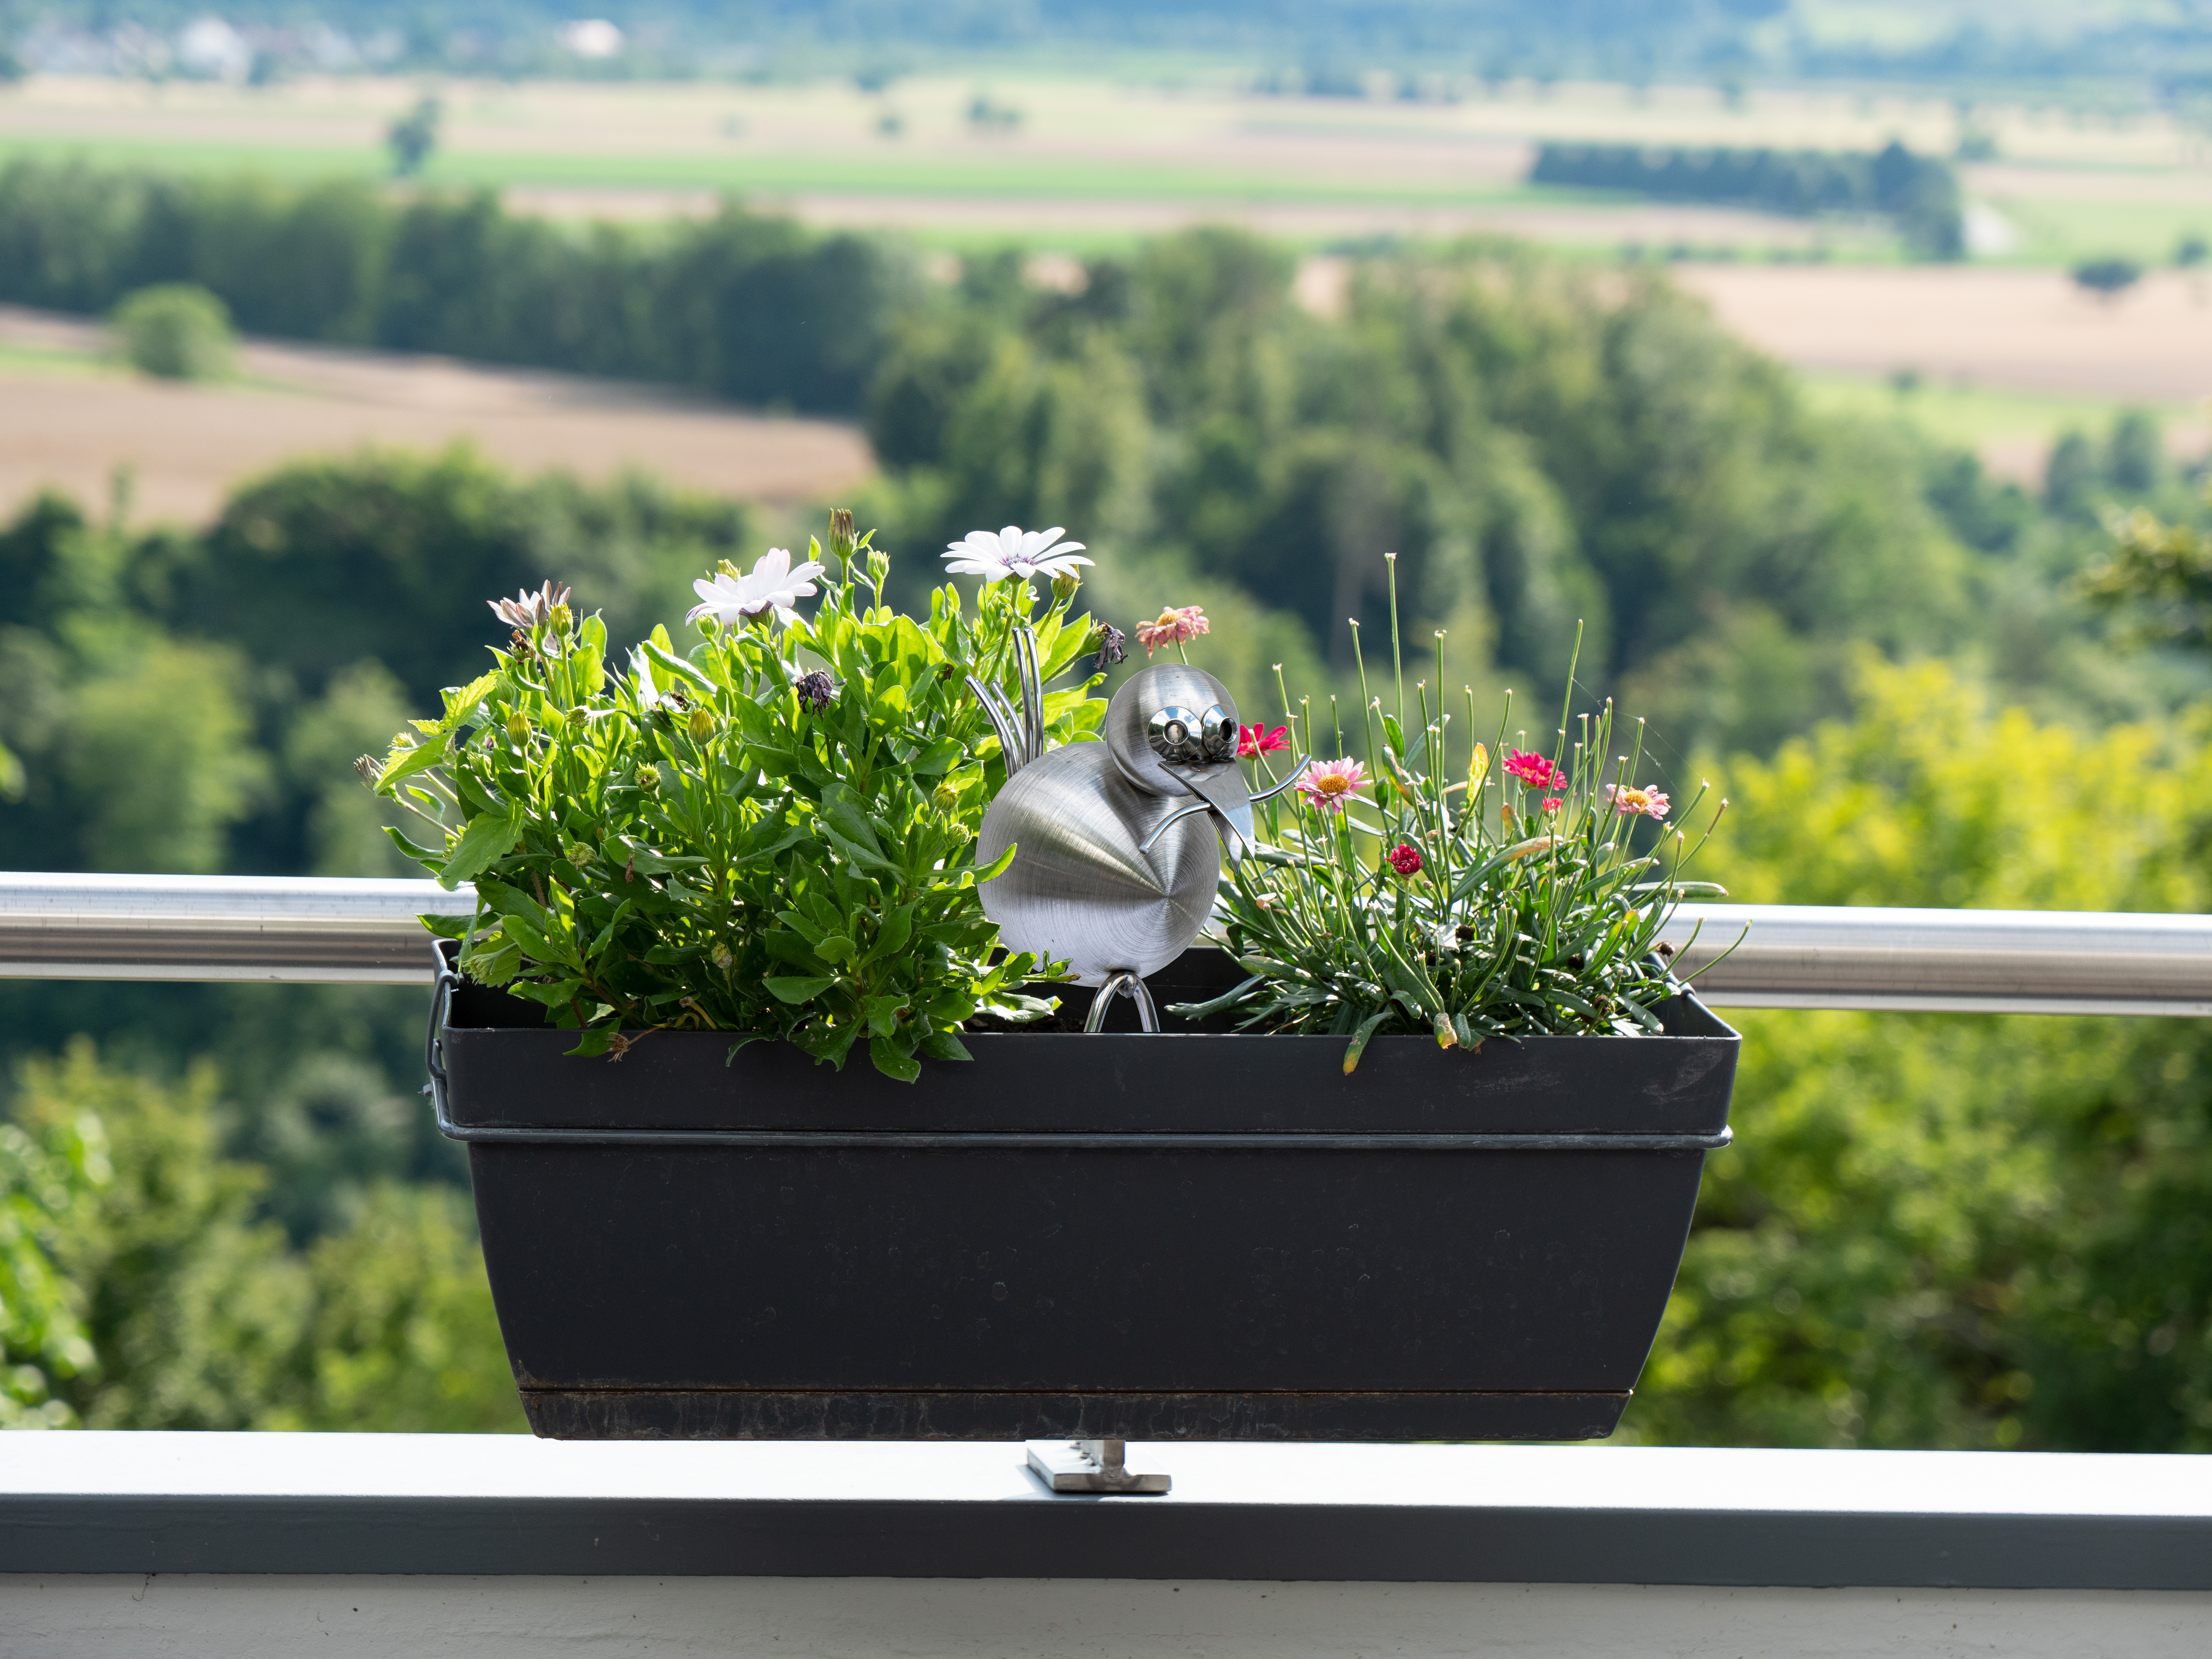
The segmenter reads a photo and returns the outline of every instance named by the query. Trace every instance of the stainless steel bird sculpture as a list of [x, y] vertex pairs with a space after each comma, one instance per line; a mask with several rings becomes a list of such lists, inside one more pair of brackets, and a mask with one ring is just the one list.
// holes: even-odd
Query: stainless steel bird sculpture
[[1133, 677], [1110, 699], [1101, 741], [1076, 742], [1047, 753], [1035, 642], [1025, 629], [1015, 636], [1022, 708], [973, 675], [967, 681], [994, 724], [1009, 775], [982, 823], [977, 860], [988, 866], [1012, 845], [1018, 848], [1011, 866], [981, 888], [982, 906], [1009, 949], [1070, 963], [1078, 983], [1099, 989], [1085, 1029], [1097, 1030], [1115, 994], [1131, 995], [1145, 1030], [1159, 1029], [1143, 978], [1176, 959], [1198, 939], [1219, 883], [1221, 842], [1233, 861], [1243, 856], [1253, 836], [1252, 797], [1237, 766], [1239, 725], [1230, 692], [1209, 674], [1181, 663], [1151, 665]]

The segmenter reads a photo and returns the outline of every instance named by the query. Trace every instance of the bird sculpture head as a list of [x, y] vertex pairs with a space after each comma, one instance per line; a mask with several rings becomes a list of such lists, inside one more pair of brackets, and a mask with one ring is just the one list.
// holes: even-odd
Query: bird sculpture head
[[1232, 863], [1239, 860], [1255, 835], [1249, 791], [1237, 765], [1239, 727], [1237, 707], [1227, 688], [1208, 673], [1180, 662], [1151, 665], [1133, 676], [1114, 695], [1103, 720], [1103, 735], [1120, 773], [1135, 787], [1155, 795], [1192, 797], [1219, 816], [1229, 831], [1224, 837]]

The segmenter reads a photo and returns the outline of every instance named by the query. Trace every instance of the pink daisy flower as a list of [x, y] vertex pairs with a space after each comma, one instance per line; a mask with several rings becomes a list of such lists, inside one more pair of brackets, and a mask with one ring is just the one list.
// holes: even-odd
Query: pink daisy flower
[[1200, 605], [1183, 607], [1164, 607], [1156, 620], [1138, 623], [1134, 630], [1137, 641], [1146, 647], [1148, 657], [1159, 647], [1176, 645], [1210, 632], [1210, 624]]
[[1249, 725], [1240, 727], [1239, 758], [1250, 758], [1286, 748], [1287, 726], [1280, 725], [1269, 732], [1262, 725]]
[[1564, 775], [1547, 757], [1532, 751], [1509, 750], [1502, 769], [1528, 787], [1541, 789], [1557, 787], [1565, 781]]
[[1346, 758], [1310, 763], [1295, 786], [1308, 805], [1322, 812], [1340, 812], [1367, 781], [1364, 767], [1355, 760]]
[[1670, 799], [1666, 793], [1652, 787], [1607, 786], [1606, 793], [1618, 815], [1641, 814], [1662, 820], [1670, 810]]

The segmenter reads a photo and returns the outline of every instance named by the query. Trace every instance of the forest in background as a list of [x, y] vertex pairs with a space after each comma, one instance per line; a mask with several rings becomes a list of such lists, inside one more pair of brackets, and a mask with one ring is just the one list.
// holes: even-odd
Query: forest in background
[[[1905, 427], [1816, 416], [1786, 372], [1725, 337], [1666, 281], [1492, 245], [1359, 260], [1340, 317], [1295, 305], [1287, 253], [1237, 233], [1196, 230], [1090, 265], [1079, 294], [1036, 290], [1012, 256], [935, 285], [896, 244], [824, 236], [739, 210], [694, 230], [569, 234], [465, 200], [387, 209], [364, 195], [139, 179], [128, 200], [88, 175], [17, 167], [0, 179], [0, 295], [99, 309], [142, 277], [203, 281], [271, 331], [373, 341], [406, 303], [512, 324], [436, 337], [459, 345], [523, 339], [547, 318], [532, 295], [567, 295], [565, 351], [625, 315], [648, 342], [675, 317], [719, 319], [722, 341], [809, 339], [817, 359], [772, 355], [787, 402], [864, 418], [884, 471], [854, 505], [895, 553], [903, 598], [921, 595], [944, 542], [981, 524], [1064, 525], [1092, 549], [1091, 605], [1126, 627], [1165, 604], [1204, 604], [1214, 629], [1195, 649], [1255, 717], [1272, 705], [1274, 665], [1317, 698], [1355, 685], [1348, 617], [1384, 627], [1381, 551], [1395, 550], [1414, 639], [1444, 629], [1448, 681], [1556, 707], [1577, 628], [1584, 636], [1577, 690], [1649, 717], [1672, 780], [1712, 775], [1737, 801], [1705, 871], [1747, 900], [2201, 910], [2211, 806], [2198, 714], [2208, 665], [2188, 650], [2148, 648], [2079, 592], [2115, 503], [2202, 523], [2205, 509], [2145, 416], [2062, 443], [2039, 494], [2002, 484]], [[1714, 1159], [1681, 1287], [1625, 1431], [1680, 1442], [2172, 1448], [2212, 1444], [2212, 1273], [2203, 1266], [2208, 1134], [2196, 1028], [2177, 1023], [1772, 1014], [1750, 1018], [1735, 1148]], [[358, 988], [161, 987], [0, 983], [0, 1044], [14, 1070], [0, 1164], [1, 1409], [24, 1421], [204, 1427], [520, 1425], [470, 1232], [461, 1164], [419, 1102], [421, 995]], [[499, 632], [483, 600], [554, 576], [625, 641], [681, 611], [690, 575], [758, 550], [753, 515], [653, 484], [513, 478], [464, 451], [302, 461], [240, 490], [205, 532], [157, 528], [48, 498], [0, 532], [0, 740], [12, 758], [0, 863], [13, 868], [397, 873], [349, 762], [467, 673]], [[331, 247], [379, 249], [349, 300], [279, 326], [244, 284], [295, 300]], [[163, 267], [62, 254], [143, 246], [159, 214], [191, 261]], [[708, 388], [727, 392], [770, 371], [731, 346]], [[703, 247], [722, 276], [668, 287]]]

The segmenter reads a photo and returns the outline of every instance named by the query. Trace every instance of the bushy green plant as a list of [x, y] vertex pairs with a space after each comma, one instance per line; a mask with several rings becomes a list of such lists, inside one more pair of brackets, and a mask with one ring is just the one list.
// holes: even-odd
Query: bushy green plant
[[[1424, 682], [1414, 688], [1412, 738], [1390, 556], [1395, 714], [1369, 696], [1360, 659], [1365, 763], [1346, 757], [1340, 726], [1326, 734], [1337, 758], [1322, 761], [1310, 699], [1273, 732], [1247, 727], [1242, 746], [1258, 761], [1287, 738], [1296, 795], [1265, 804], [1267, 844], [1237, 865], [1216, 907], [1219, 934], [1251, 976], [1218, 1000], [1175, 1010], [1192, 1018], [1233, 1009], [1246, 1028], [1350, 1036], [1343, 1066], [1348, 1074], [1376, 1034], [1430, 1034], [1442, 1048], [1476, 1048], [1490, 1037], [1659, 1031], [1655, 1006], [1678, 993], [1656, 934], [1680, 897], [1718, 888], [1682, 881], [1683, 831], [1641, 853], [1632, 837], [1639, 819], [1664, 820], [1671, 807], [1665, 793], [1636, 785], [1641, 732], [1628, 754], [1614, 754], [1612, 702], [1594, 715], [1564, 713], [1549, 754], [1506, 746], [1510, 697], [1498, 726], [1498, 750], [1474, 743], [1468, 764], [1455, 771], [1445, 739], [1450, 718]], [[1441, 684], [1443, 635], [1434, 649]]]
[[143, 373], [164, 379], [194, 380], [222, 378], [231, 370], [235, 345], [228, 309], [219, 297], [193, 283], [166, 283], [140, 289], [125, 296], [116, 307], [111, 319], [131, 363]]
[[[890, 561], [835, 514], [828, 553], [838, 573], [810, 618], [793, 608], [823, 573], [818, 542], [797, 570], [775, 549], [747, 574], [729, 565], [700, 588], [702, 642], [682, 655], [662, 629], [613, 670], [599, 618], [577, 619], [553, 586], [494, 606], [515, 630], [492, 672], [446, 695], [446, 714], [401, 735], [375, 780], [435, 831], [433, 845], [401, 844], [449, 887], [473, 880], [481, 902], [460, 960], [466, 973], [546, 1005], [555, 1023], [581, 1032], [575, 1054], [621, 1055], [641, 1034], [671, 1027], [730, 1032], [733, 1044], [781, 1037], [839, 1066], [860, 1042], [886, 1075], [911, 1081], [922, 1058], [966, 1059], [957, 1032], [979, 1014], [1019, 1020], [1049, 1012], [1018, 988], [1043, 968], [1025, 954], [995, 960], [997, 939], [975, 890], [998, 871], [973, 862], [982, 812], [1005, 774], [988, 720], [965, 684], [969, 674], [1015, 687], [1012, 630], [1030, 623], [1048, 681], [1097, 649], [1090, 619], [1069, 615], [1075, 584], [1056, 581], [1042, 617], [1026, 581], [988, 583], [972, 618], [951, 585], [935, 591], [921, 621], [881, 603]], [[1062, 743], [1094, 732], [1105, 709], [1090, 680], [1043, 699], [1047, 727]]]
[[36, 1134], [15, 1124], [0, 1121], [0, 1429], [71, 1426], [77, 1419], [67, 1401], [54, 1395], [55, 1383], [93, 1369], [94, 1356], [82, 1324], [83, 1295], [53, 1261], [58, 1238], [110, 1177], [104, 1139], [98, 1119], [83, 1115], [44, 1126]]

